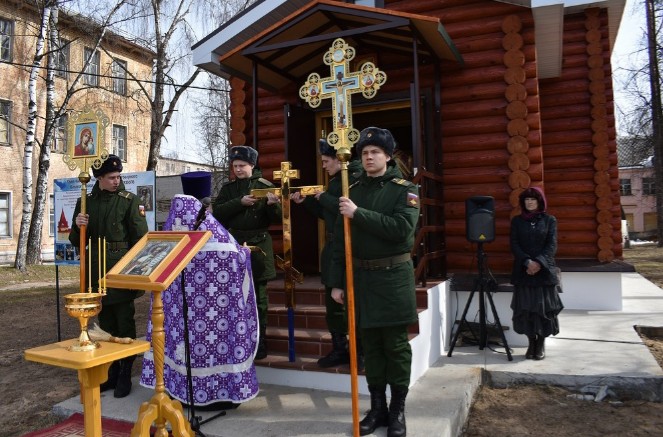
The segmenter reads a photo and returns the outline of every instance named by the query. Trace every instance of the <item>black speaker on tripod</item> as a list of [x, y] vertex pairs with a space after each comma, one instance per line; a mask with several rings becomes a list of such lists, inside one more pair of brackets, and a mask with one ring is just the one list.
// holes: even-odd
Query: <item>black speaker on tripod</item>
[[495, 238], [494, 205], [494, 198], [490, 196], [475, 196], [467, 199], [465, 203], [466, 209], [466, 237], [469, 242], [480, 243], [492, 242]]

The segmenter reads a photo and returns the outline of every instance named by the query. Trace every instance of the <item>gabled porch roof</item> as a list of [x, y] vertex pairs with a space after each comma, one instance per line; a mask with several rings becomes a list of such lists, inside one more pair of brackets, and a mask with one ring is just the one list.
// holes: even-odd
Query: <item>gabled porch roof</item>
[[[254, 61], [257, 68], [258, 84], [265, 89], [278, 90], [293, 82], [297, 84], [303, 83], [308, 75], [320, 67], [323, 53], [327, 51], [334, 39], [343, 37], [352, 46], [366, 48], [376, 53], [384, 51], [403, 54], [409, 66], [415, 50], [419, 59], [463, 61], [438, 18], [347, 4], [328, 0], [292, 0], [285, 2], [274, 0], [269, 2], [274, 9], [269, 11], [260, 4], [252, 11], [221, 28], [194, 46], [194, 64], [222, 77], [236, 76], [246, 80], [252, 81]], [[233, 32], [243, 25], [251, 37]], [[272, 25], [260, 31], [250, 26], [264, 26], [266, 21]], [[283, 14], [294, 9], [288, 16]]]

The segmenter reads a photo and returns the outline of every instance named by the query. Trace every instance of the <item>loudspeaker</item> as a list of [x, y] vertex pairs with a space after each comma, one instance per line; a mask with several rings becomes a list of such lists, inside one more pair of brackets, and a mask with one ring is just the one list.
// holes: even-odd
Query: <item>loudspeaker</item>
[[475, 196], [467, 199], [465, 203], [466, 209], [466, 237], [468, 241], [477, 243], [492, 242], [495, 238], [494, 207], [494, 198], [490, 196]]

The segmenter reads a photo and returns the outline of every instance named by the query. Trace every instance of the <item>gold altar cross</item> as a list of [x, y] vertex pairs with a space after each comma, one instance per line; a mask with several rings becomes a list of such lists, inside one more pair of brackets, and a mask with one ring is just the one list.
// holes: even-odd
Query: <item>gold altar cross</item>
[[292, 243], [290, 208], [290, 194], [298, 190], [303, 196], [312, 195], [323, 189], [322, 185], [295, 187], [290, 186], [290, 179], [299, 179], [300, 175], [299, 170], [291, 168], [291, 162], [281, 162], [281, 170], [274, 171], [273, 174], [275, 180], [281, 179], [281, 187], [277, 187], [262, 189], [254, 189], [250, 191], [251, 196], [258, 198], [265, 198], [269, 192], [280, 198], [282, 205], [283, 249], [283, 258], [276, 256], [277, 262], [277, 266], [284, 271], [285, 275], [284, 280], [285, 284], [286, 302], [286, 308], [295, 308], [295, 301], [294, 294], [295, 282], [303, 283], [303, 275], [293, 266]]
[[324, 63], [330, 66], [330, 76], [322, 79], [317, 73], [310, 74], [306, 83], [300, 89], [300, 97], [308, 102], [310, 106], [314, 108], [319, 106], [322, 99], [332, 98], [332, 117], [333, 129], [327, 137], [327, 142], [337, 150], [344, 148], [349, 149], [359, 139], [359, 131], [353, 128], [352, 119], [351, 94], [361, 92], [365, 98], [371, 99], [386, 81], [386, 74], [370, 62], [363, 63], [359, 71], [350, 72], [349, 62], [355, 57], [355, 50], [346, 43], [342, 38], [335, 40], [324, 56]]

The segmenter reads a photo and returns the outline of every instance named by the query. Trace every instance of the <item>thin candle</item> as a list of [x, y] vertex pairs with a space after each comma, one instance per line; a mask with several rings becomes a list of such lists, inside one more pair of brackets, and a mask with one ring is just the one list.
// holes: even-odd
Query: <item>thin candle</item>
[[101, 284], [100, 285], [101, 279], [101, 267], [102, 263], [101, 260], [101, 237], [98, 237], [98, 291], [99, 291]]
[[92, 285], [91, 278], [92, 272], [91, 259], [92, 253], [91, 255], [92, 247], [91, 248], [92, 241], [91, 236], [89, 239], [88, 248], [88, 260], [87, 258], [88, 266], [88, 284], [89, 284], [88, 288], [88, 292], [92, 293]]
[[103, 274], [103, 291], [105, 294], [106, 290], [106, 278], [105, 278], [107, 271], [106, 267], [107, 253], [107, 242], [105, 237], [104, 236], [103, 245]]

